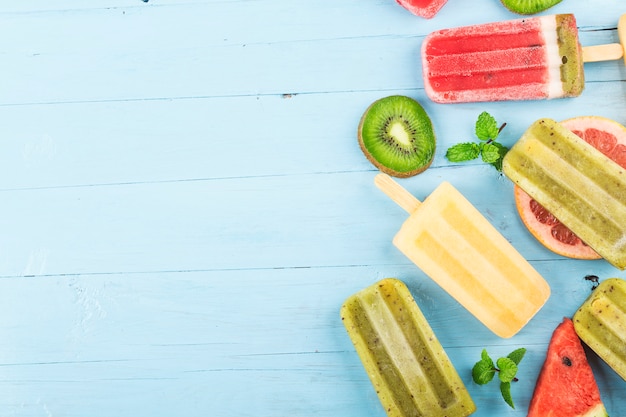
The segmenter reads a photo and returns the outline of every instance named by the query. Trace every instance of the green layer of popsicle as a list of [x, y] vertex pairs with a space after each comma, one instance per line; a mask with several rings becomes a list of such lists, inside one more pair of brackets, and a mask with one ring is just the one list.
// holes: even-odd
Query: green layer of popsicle
[[575, 97], [580, 95], [584, 88], [584, 65], [581, 46], [578, 40], [578, 32], [576, 20], [573, 14], [559, 14], [555, 16], [557, 23], [557, 41], [562, 63], [560, 68], [562, 85], [563, 85], [564, 97]]

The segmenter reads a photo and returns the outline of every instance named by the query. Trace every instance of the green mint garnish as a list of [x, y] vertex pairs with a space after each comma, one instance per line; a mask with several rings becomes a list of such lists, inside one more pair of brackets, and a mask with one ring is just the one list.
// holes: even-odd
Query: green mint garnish
[[518, 366], [526, 352], [526, 348], [520, 348], [515, 350], [505, 357], [501, 357], [494, 363], [484, 348], [481, 353], [481, 359], [476, 363], [472, 369], [472, 377], [475, 383], [480, 385], [484, 385], [491, 381], [497, 371], [500, 382], [500, 389], [504, 400], [511, 408], [515, 408], [511, 394], [511, 382], [517, 381], [516, 375], [518, 370]]
[[498, 126], [495, 118], [487, 112], [482, 112], [478, 117], [475, 127], [475, 132], [477, 137], [482, 141], [487, 141], [496, 139], [500, 132], [500, 128]]
[[492, 165], [500, 172], [502, 168], [502, 159], [509, 149], [498, 142], [497, 139], [500, 133], [507, 124], [503, 124], [499, 127], [494, 117], [487, 112], [482, 112], [478, 117], [475, 126], [475, 133], [477, 137], [481, 142], [480, 143], [468, 142], [459, 143], [448, 148], [446, 155], [447, 159], [451, 162], [462, 162], [476, 159], [480, 156], [484, 162]]
[[491, 143], [485, 143], [481, 148], [481, 154], [482, 160], [486, 163], [492, 164], [496, 162], [500, 158], [500, 154], [499, 149], [495, 144]]
[[519, 348], [512, 352], [508, 355], [506, 356], [510, 359], [517, 365], [519, 365], [519, 364], [523, 358], [526, 352], [526, 348]]
[[500, 381], [506, 383], [510, 383], [514, 379], [518, 369], [516, 364], [510, 359], [505, 357], [502, 357], [497, 360], [496, 364], [500, 371], [499, 375]]
[[452, 162], [461, 162], [469, 160], [475, 159], [479, 156], [481, 151], [480, 146], [476, 143], [460, 143], [455, 145], [451, 147], [447, 150], [446, 155], [447, 159]]
[[502, 169], [502, 161], [509, 149], [503, 145], [498, 142], [491, 142], [491, 144], [497, 148], [499, 153], [499, 158], [498, 156], [497, 160], [492, 163], [491, 164], [499, 171], [503, 170]]
[[473, 368], [472, 371], [473, 380], [479, 385], [483, 385], [491, 381], [495, 374], [495, 367], [493, 362], [489, 356], [484, 348], [481, 355], [481, 360], [476, 363]]
[[500, 385], [500, 389], [502, 396], [504, 400], [510, 407], [514, 409], [515, 408], [512, 397], [511, 392], [511, 383], [509, 382], [502, 382]]

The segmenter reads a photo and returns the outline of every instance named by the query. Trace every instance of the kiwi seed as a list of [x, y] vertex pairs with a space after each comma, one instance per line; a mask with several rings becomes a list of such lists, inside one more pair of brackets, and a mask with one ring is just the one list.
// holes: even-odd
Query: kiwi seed
[[383, 98], [376, 101], [369, 106], [361, 118], [358, 129], [358, 138], [360, 146], [366, 157], [381, 171], [396, 177], [409, 177], [420, 173], [430, 166], [434, 157], [436, 141], [431, 120], [420, 104], [412, 98], [397, 95]]
[[506, 8], [515, 13], [520, 14], [526, 15], [535, 14], [543, 11], [561, 2], [563, 0], [501, 0], [501, 2]]

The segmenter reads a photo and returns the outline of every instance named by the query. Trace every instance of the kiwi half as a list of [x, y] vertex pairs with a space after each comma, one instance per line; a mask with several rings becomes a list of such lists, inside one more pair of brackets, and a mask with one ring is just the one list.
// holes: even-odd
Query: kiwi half
[[396, 177], [409, 177], [420, 173], [430, 166], [434, 157], [436, 141], [431, 120], [420, 104], [415, 100], [409, 97], [396, 95], [379, 99], [370, 105], [362, 116], [358, 128], [358, 140], [361, 148], [367, 158], [381, 171]]
[[501, 0], [501, 2], [506, 8], [515, 13], [520, 14], [526, 15], [535, 14], [543, 11], [561, 2], [563, 0]]

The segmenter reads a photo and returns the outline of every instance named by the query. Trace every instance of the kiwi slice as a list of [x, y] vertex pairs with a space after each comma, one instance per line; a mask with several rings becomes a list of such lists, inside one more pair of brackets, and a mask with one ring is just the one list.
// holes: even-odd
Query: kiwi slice
[[501, 0], [501, 2], [506, 8], [515, 13], [520, 14], [526, 15], [535, 14], [543, 11], [561, 2], [563, 0]]
[[430, 166], [434, 157], [436, 141], [431, 120], [420, 104], [415, 100], [409, 97], [396, 95], [379, 99], [370, 105], [362, 116], [358, 129], [358, 140], [361, 148], [367, 158], [380, 170], [392, 176], [399, 177], [409, 177], [420, 173]]

